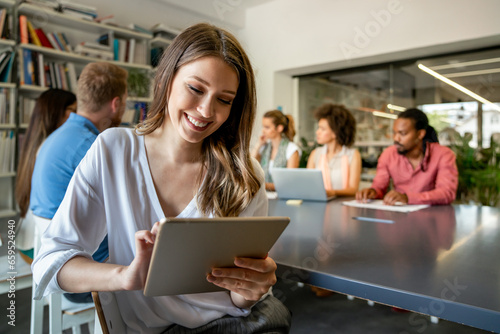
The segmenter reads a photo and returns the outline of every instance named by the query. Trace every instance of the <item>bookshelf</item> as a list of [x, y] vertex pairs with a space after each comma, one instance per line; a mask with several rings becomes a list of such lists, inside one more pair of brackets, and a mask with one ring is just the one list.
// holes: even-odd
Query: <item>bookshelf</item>
[[16, 216], [16, 206], [14, 198], [16, 146], [17, 144], [16, 102], [17, 86], [15, 82], [15, 76], [12, 75], [15, 53], [16, 41], [11, 37], [16, 35], [15, 0], [0, 0], [0, 10], [5, 11], [4, 17], [0, 31], [1, 36], [0, 43], [0, 50], [8, 55], [5, 59], [11, 62], [10, 67], [7, 61], [2, 68], [2, 73], [12, 73], [1, 78], [0, 87], [0, 187], [2, 191], [0, 198], [0, 218], [11, 218]]
[[[60, 73], [74, 72], [74, 80], [88, 62], [108, 61], [126, 69], [130, 74], [139, 72], [150, 78], [153, 71], [150, 55], [152, 35], [125, 27], [86, 20], [34, 4], [12, 0], [0, 0], [0, 10], [7, 7], [12, 24], [11, 39], [0, 38], [0, 50], [11, 47], [15, 56], [11, 79], [9, 82], [0, 83], [0, 108], [3, 103], [2, 92], [6, 94], [8, 102], [8, 120], [0, 123], [0, 138], [13, 136], [13, 156], [12, 169], [2, 170], [4, 157], [0, 154], [0, 188], [4, 190], [0, 196], [0, 218], [15, 217], [17, 213], [14, 192], [16, 172], [14, 167], [17, 163], [21, 136], [27, 128], [32, 109], [31, 103], [42, 93], [58, 81], [47, 79], [51, 66], [61, 66]], [[90, 53], [76, 52], [75, 47], [84, 44], [99, 44], [98, 40], [107, 35], [109, 43], [109, 53], [113, 54], [112, 58], [101, 58], [103, 53]], [[37, 29], [47, 34], [55, 35], [63, 34], [70, 47], [63, 50], [52, 45], [36, 44]], [[149, 96], [135, 96], [130, 93], [126, 104], [131, 106], [131, 110], [136, 112], [131, 119], [134, 121], [138, 120], [137, 114], [144, 115], [147, 105], [153, 99]], [[21, 40], [22, 33], [19, 21], [21, 16], [25, 17], [33, 29], [27, 33], [28, 39]], [[55, 86], [76, 92], [76, 80], [71, 81], [68, 74], [65, 87]], [[123, 45], [127, 47], [125, 57], [117, 57], [117, 49]], [[171, 41], [159, 38], [155, 43], [167, 46]], [[25, 51], [32, 63], [28, 63], [29, 67], [24, 67]], [[25, 73], [28, 68], [31, 80], [25, 80]], [[35, 77], [35, 66], [38, 66], [38, 73]], [[150, 95], [150, 90], [142, 95]], [[128, 126], [134, 126], [132, 121]], [[3, 135], [6, 131], [10, 135]]]

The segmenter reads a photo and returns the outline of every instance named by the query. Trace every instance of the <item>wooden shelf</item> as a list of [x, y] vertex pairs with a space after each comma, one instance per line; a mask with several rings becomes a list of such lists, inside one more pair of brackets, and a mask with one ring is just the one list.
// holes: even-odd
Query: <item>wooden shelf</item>
[[141, 64], [130, 63], [115, 61], [105, 60], [98, 58], [90, 57], [64, 51], [57, 50], [45, 47], [38, 46], [31, 44], [19, 44], [20, 48], [28, 49], [32, 51], [40, 52], [51, 57], [59, 60], [73, 62], [81, 63], [85, 63], [100, 61], [104, 61], [112, 63], [122, 67], [129, 68], [134, 68], [139, 69], [150, 70], [153, 68], [149, 65], [145, 65]]
[[9, 8], [9, 7], [13, 7], [15, 5], [16, 1], [14, 0], [0, 0], [0, 7]]
[[14, 83], [7, 83], [1, 82], [0, 84], [0, 88], [16, 88], [16, 84]]
[[0, 45], [5, 46], [14, 46], [16, 45], [16, 41], [8, 39], [0, 39]]
[[17, 126], [14, 124], [0, 124], [0, 129], [13, 129]]
[[13, 210], [0, 210], [0, 218], [4, 218], [15, 217], [17, 214], [17, 212]]
[[7, 173], [0, 173], [0, 178], [4, 178], [15, 177], [16, 175], [16, 173], [14, 172], [11, 172]]
[[115, 37], [124, 38], [134, 38], [146, 40], [151, 40], [151, 35], [138, 32], [133, 30], [112, 25], [99, 23], [78, 18], [43, 7], [25, 3], [22, 3], [18, 8], [19, 14], [23, 14], [29, 17], [37, 17], [38, 21], [44, 14], [51, 17], [47, 20], [51, 23], [64, 26], [68, 28], [78, 29], [99, 34], [105, 33], [109, 31], [114, 31]]

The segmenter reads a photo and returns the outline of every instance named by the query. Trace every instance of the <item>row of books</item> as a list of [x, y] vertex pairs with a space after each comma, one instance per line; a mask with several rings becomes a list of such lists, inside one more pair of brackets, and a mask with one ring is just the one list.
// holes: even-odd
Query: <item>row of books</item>
[[28, 124], [30, 120], [31, 115], [34, 109], [36, 103], [36, 99], [25, 96], [21, 96], [19, 100], [19, 119], [20, 117], [19, 123], [22, 124]]
[[126, 110], [122, 118], [122, 122], [120, 122], [124, 125], [131, 125], [136, 124], [141, 122], [146, 118], [147, 112], [147, 103], [145, 102], [129, 102], [128, 101]]
[[19, 18], [20, 38], [20, 42], [26, 44], [33, 44], [37, 46], [41, 46], [62, 51], [68, 52], [72, 52], [72, 47], [64, 33], [60, 32], [47, 33], [41, 28], [35, 28], [25, 15], [20, 15]]
[[5, 48], [0, 48], [0, 82], [11, 82], [12, 76], [12, 70], [15, 56], [15, 52], [12, 47], [3, 47]]
[[12, 16], [8, 11], [6, 8], [2, 8], [1, 10], [0, 8], [0, 38], [9, 39], [13, 36], [13, 21]]
[[57, 88], [75, 92], [77, 88], [77, 79], [76, 70], [74, 64], [70, 62], [66, 63], [50, 62], [44, 62], [44, 54], [26, 49], [23, 49], [19, 51], [22, 53], [19, 57], [20, 66], [19, 67], [20, 71], [19, 78], [20, 76], [21, 85], [34, 85], [44, 87]]
[[15, 136], [13, 130], [4, 130], [0, 132], [0, 173], [7, 173], [14, 172], [15, 148]]
[[10, 101], [10, 95], [8, 89], [9, 88], [1, 88], [0, 91], [0, 124], [13, 124], [15, 121], [13, 115], [11, 115], [10, 110], [10, 104], [14, 101]]

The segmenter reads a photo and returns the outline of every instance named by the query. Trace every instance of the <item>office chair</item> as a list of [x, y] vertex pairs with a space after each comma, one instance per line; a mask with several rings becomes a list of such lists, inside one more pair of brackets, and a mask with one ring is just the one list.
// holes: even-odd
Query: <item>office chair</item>
[[[40, 300], [34, 300], [36, 285], [33, 279], [32, 284], [32, 301], [30, 323], [30, 334], [42, 334], [43, 328], [43, 312], [45, 303], [49, 305], [49, 332], [52, 334], [62, 334], [63, 330], [71, 328], [74, 334], [81, 334], [81, 324], [88, 323], [90, 333], [92, 334], [94, 329], [95, 308], [93, 303], [73, 303], [68, 300], [60, 293], [53, 294]], [[41, 243], [41, 236], [50, 223], [50, 220], [35, 215], [35, 230], [34, 253], [36, 255], [40, 249]]]
[[118, 307], [115, 294], [114, 292], [92, 292], [92, 296], [94, 300], [96, 317], [99, 320], [95, 322], [94, 334], [120, 334], [126, 332], [126, 326], [120, 313]]

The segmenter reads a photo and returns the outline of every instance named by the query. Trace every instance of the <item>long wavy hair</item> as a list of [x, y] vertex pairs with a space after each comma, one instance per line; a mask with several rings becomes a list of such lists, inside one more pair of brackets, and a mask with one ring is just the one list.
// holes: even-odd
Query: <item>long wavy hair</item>
[[49, 89], [41, 94], [37, 100], [29, 122], [19, 160], [16, 180], [15, 197], [20, 209], [20, 216], [25, 217], [29, 206], [31, 187], [31, 180], [37, 154], [38, 150], [45, 139], [55, 130], [60, 126], [65, 117], [67, 108], [77, 101], [74, 93], [59, 89]]
[[199, 191], [197, 197], [198, 208], [202, 214], [218, 216], [238, 216], [249, 204], [259, 189], [261, 181], [254, 170], [249, 151], [252, 130], [255, 117], [256, 95], [254, 73], [248, 57], [239, 43], [231, 33], [209, 24], [202, 23], [191, 26], [178, 35], [163, 54], [159, 63], [155, 78], [154, 89], [154, 97], [147, 118], [135, 128], [138, 133], [144, 135], [149, 134], [162, 125], [165, 120], [171, 84], [176, 73], [182, 66], [203, 57], [212, 56], [219, 57], [235, 70], [239, 79], [239, 86], [228, 118], [223, 125], [202, 142], [202, 157], [203, 165], [206, 170], [206, 176], [203, 182], [203, 168], [198, 177]]

